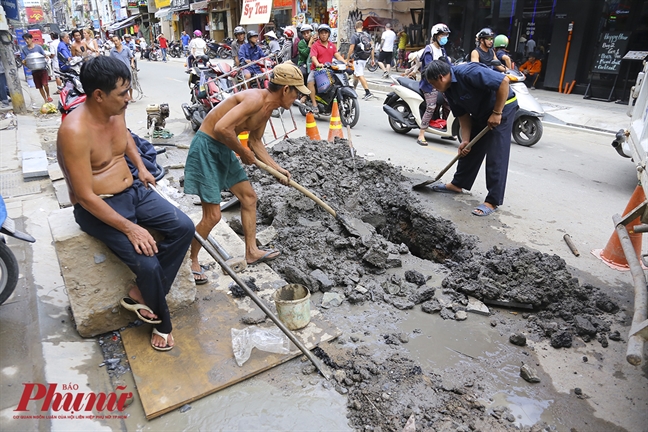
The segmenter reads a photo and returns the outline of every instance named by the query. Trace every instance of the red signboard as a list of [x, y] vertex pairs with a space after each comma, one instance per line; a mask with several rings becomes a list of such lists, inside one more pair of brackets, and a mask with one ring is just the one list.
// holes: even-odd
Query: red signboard
[[26, 13], [27, 19], [29, 24], [33, 24], [42, 22], [44, 20], [44, 16], [43, 12], [42, 7], [26, 7]]
[[292, 6], [292, 0], [273, 0], [273, 7], [276, 8], [291, 8]]

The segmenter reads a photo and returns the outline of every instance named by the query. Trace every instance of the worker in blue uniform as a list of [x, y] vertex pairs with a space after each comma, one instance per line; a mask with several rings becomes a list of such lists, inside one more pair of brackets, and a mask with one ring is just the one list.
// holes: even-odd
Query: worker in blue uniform
[[[443, 93], [453, 113], [460, 121], [461, 132], [460, 157], [454, 177], [450, 183], [433, 186], [432, 191], [450, 193], [461, 193], [462, 189], [471, 190], [483, 160], [486, 158], [486, 185], [488, 194], [483, 203], [473, 210], [472, 215], [486, 216], [491, 214], [503, 203], [507, 177], [513, 121], [518, 107], [515, 94], [509, 86], [509, 79], [504, 74], [494, 71], [482, 63], [468, 63], [452, 67], [444, 60], [435, 60], [425, 69], [425, 77], [437, 90]], [[487, 125], [490, 129], [471, 149], [466, 149], [467, 143]]]

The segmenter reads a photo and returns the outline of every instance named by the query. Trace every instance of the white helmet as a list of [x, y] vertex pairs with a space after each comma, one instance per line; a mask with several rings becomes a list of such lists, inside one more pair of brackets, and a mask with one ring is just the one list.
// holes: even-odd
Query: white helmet
[[307, 24], [303, 25], [302, 25], [300, 29], [300, 33], [302, 33], [306, 31], [313, 31], [313, 27], [311, 25]]
[[450, 30], [447, 25], [446, 25], [442, 23], [437, 23], [439, 24], [434, 25], [431, 30], [431, 35], [433, 39], [437, 34], [444, 33], [451, 33]]

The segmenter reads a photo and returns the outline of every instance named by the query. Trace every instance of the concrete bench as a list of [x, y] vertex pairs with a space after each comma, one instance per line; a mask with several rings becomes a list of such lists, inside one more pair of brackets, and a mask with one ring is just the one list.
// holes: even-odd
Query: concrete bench
[[[120, 299], [128, 294], [129, 284], [135, 277], [128, 267], [119, 260], [103, 243], [83, 232], [74, 220], [73, 208], [69, 207], [51, 213], [48, 219], [62, 275], [64, 280], [77, 330], [82, 337], [89, 337], [119, 329], [136, 319], [136, 315], [123, 309], [119, 304]], [[167, 301], [171, 313], [192, 303], [196, 297], [196, 288], [190, 266], [189, 252], [188, 252], [167, 297]]]

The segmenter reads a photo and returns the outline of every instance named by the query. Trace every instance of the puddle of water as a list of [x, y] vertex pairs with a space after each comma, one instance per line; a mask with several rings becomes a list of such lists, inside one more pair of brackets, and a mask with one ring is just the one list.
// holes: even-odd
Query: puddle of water
[[127, 430], [149, 431], [170, 430], [182, 431], [209, 430], [294, 430], [322, 430], [351, 431], [346, 418], [346, 398], [332, 389], [324, 389], [321, 385], [322, 379], [317, 378], [318, 383], [314, 385], [308, 384], [309, 378], [300, 374], [294, 380], [278, 388], [266, 383], [261, 379], [252, 379], [240, 383], [197, 401], [190, 403], [191, 409], [182, 414], [178, 410], [148, 422], [142, 418], [138, 419], [131, 417], [126, 420]]
[[523, 396], [510, 392], [499, 392], [492, 396], [493, 402], [486, 405], [487, 409], [498, 406], [507, 406], [516, 418], [516, 424], [523, 426], [531, 426], [542, 420], [544, 411], [553, 403], [553, 400], [539, 400]]

